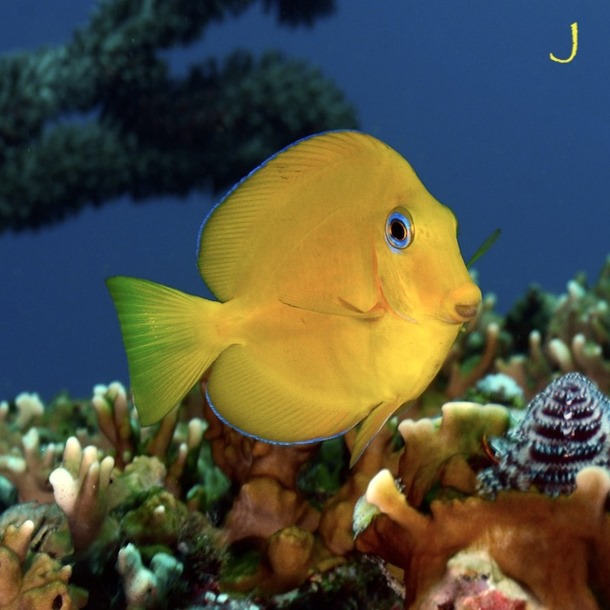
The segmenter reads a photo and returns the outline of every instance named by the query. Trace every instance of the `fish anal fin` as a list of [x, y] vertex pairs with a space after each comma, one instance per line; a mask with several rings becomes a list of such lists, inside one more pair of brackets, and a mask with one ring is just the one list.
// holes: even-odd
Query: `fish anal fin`
[[341, 405], [336, 396], [330, 397], [299, 381], [299, 372], [297, 368], [293, 376], [288, 375], [286, 370], [280, 371], [275, 359], [283, 356], [272, 349], [259, 348], [243, 345], [232, 345], [221, 354], [213, 365], [208, 381], [207, 390], [212, 407], [222, 420], [246, 435], [255, 437], [263, 441], [284, 444], [314, 442], [342, 434], [355, 425], [360, 418], [348, 400]]
[[362, 422], [358, 428], [355, 441], [352, 450], [350, 462], [350, 469], [358, 461], [364, 451], [386, 423], [398, 409], [398, 405], [391, 403], [382, 403], [374, 408]]

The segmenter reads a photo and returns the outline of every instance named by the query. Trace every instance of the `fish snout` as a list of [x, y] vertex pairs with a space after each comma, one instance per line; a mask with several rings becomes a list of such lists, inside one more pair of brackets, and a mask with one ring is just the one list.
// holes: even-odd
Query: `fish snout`
[[447, 296], [444, 302], [444, 311], [450, 323], [463, 323], [472, 319], [477, 315], [482, 299], [481, 290], [474, 284], [469, 282], [451, 291]]

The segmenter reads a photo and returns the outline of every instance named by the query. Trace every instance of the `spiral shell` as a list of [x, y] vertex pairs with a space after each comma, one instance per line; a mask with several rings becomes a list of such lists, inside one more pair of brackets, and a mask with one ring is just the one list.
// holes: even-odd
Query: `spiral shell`
[[521, 421], [498, 446], [497, 464], [481, 472], [478, 477], [479, 492], [492, 497], [499, 491], [508, 489], [527, 490], [533, 486], [546, 495], [553, 496], [573, 493], [575, 486], [576, 474], [586, 466], [610, 467], [610, 401], [593, 382], [580, 373], [569, 373], [554, 381], [531, 400]]

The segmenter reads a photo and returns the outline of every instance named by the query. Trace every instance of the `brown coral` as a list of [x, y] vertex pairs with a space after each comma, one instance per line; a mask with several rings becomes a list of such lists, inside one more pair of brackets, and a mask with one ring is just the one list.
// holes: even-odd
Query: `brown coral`
[[577, 478], [577, 489], [571, 496], [552, 499], [537, 493], [504, 492], [494, 502], [475, 497], [447, 502], [437, 501], [431, 503], [429, 515], [422, 514], [412, 507], [396, 487], [392, 475], [387, 471], [380, 472], [367, 488], [366, 501], [380, 512], [358, 536], [357, 548], [364, 552], [377, 554], [404, 569], [407, 594], [406, 608], [419, 608], [431, 590], [444, 576], [448, 561], [462, 549], [485, 549], [505, 574], [531, 591], [536, 599], [546, 608], [568, 610], [598, 610], [601, 604], [610, 604], [610, 588], [607, 564], [603, 568], [599, 563], [602, 558], [607, 559], [610, 552], [610, 518], [604, 509], [610, 488], [610, 474], [593, 466], [582, 471]]
[[[459, 597], [460, 577], [450, 570], [452, 558], [484, 552], [489, 556], [488, 565], [481, 568], [471, 577], [488, 581], [490, 574], [502, 574], [501, 580], [513, 583], [509, 600], [525, 604], [524, 608], [577, 609], [595, 609], [610, 602], [609, 568], [610, 550], [610, 516], [605, 510], [610, 489], [610, 473], [605, 469], [585, 465], [576, 476], [576, 488], [573, 494], [554, 499], [537, 491], [500, 491], [495, 501], [475, 495], [477, 473], [486, 463], [485, 438], [505, 434], [509, 423], [509, 410], [500, 406], [465, 403], [446, 403], [439, 419], [401, 422], [399, 428], [406, 445], [399, 464], [398, 479], [388, 470], [382, 470], [370, 483], [354, 514], [357, 550], [373, 553], [404, 570], [407, 608], [431, 608], [431, 600], [445, 597], [448, 604], [454, 594]], [[492, 599], [495, 589], [487, 586], [474, 593]], [[517, 590], [529, 592], [524, 598]]]
[[315, 531], [319, 522], [319, 514], [297, 488], [297, 477], [301, 468], [317, 449], [317, 444], [284, 446], [266, 443], [244, 436], [219, 420], [208, 406], [205, 415], [210, 425], [204, 436], [211, 442], [213, 459], [239, 490], [224, 524], [230, 542], [249, 537], [267, 538], [285, 527], [296, 525], [308, 531]]

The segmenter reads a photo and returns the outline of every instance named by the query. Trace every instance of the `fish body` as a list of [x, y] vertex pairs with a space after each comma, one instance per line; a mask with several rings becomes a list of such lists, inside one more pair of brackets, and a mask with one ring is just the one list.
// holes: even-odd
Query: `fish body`
[[154, 423], [172, 409], [208, 368], [207, 394], [214, 409], [223, 420], [248, 435], [278, 443], [310, 442], [336, 436], [361, 423], [353, 449], [352, 464], [394, 411], [421, 394], [438, 371], [462, 324], [476, 315], [482, 295], [470, 278], [458, 247], [454, 214], [430, 195], [409, 165], [397, 152], [375, 138], [356, 132], [330, 132], [304, 139], [278, 153], [245, 178], [214, 208], [201, 227], [198, 259], [200, 274], [218, 301], [210, 301], [140, 279], [117, 276], [107, 281], [119, 315], [129, 366], [133, 396], [143, 425]]

